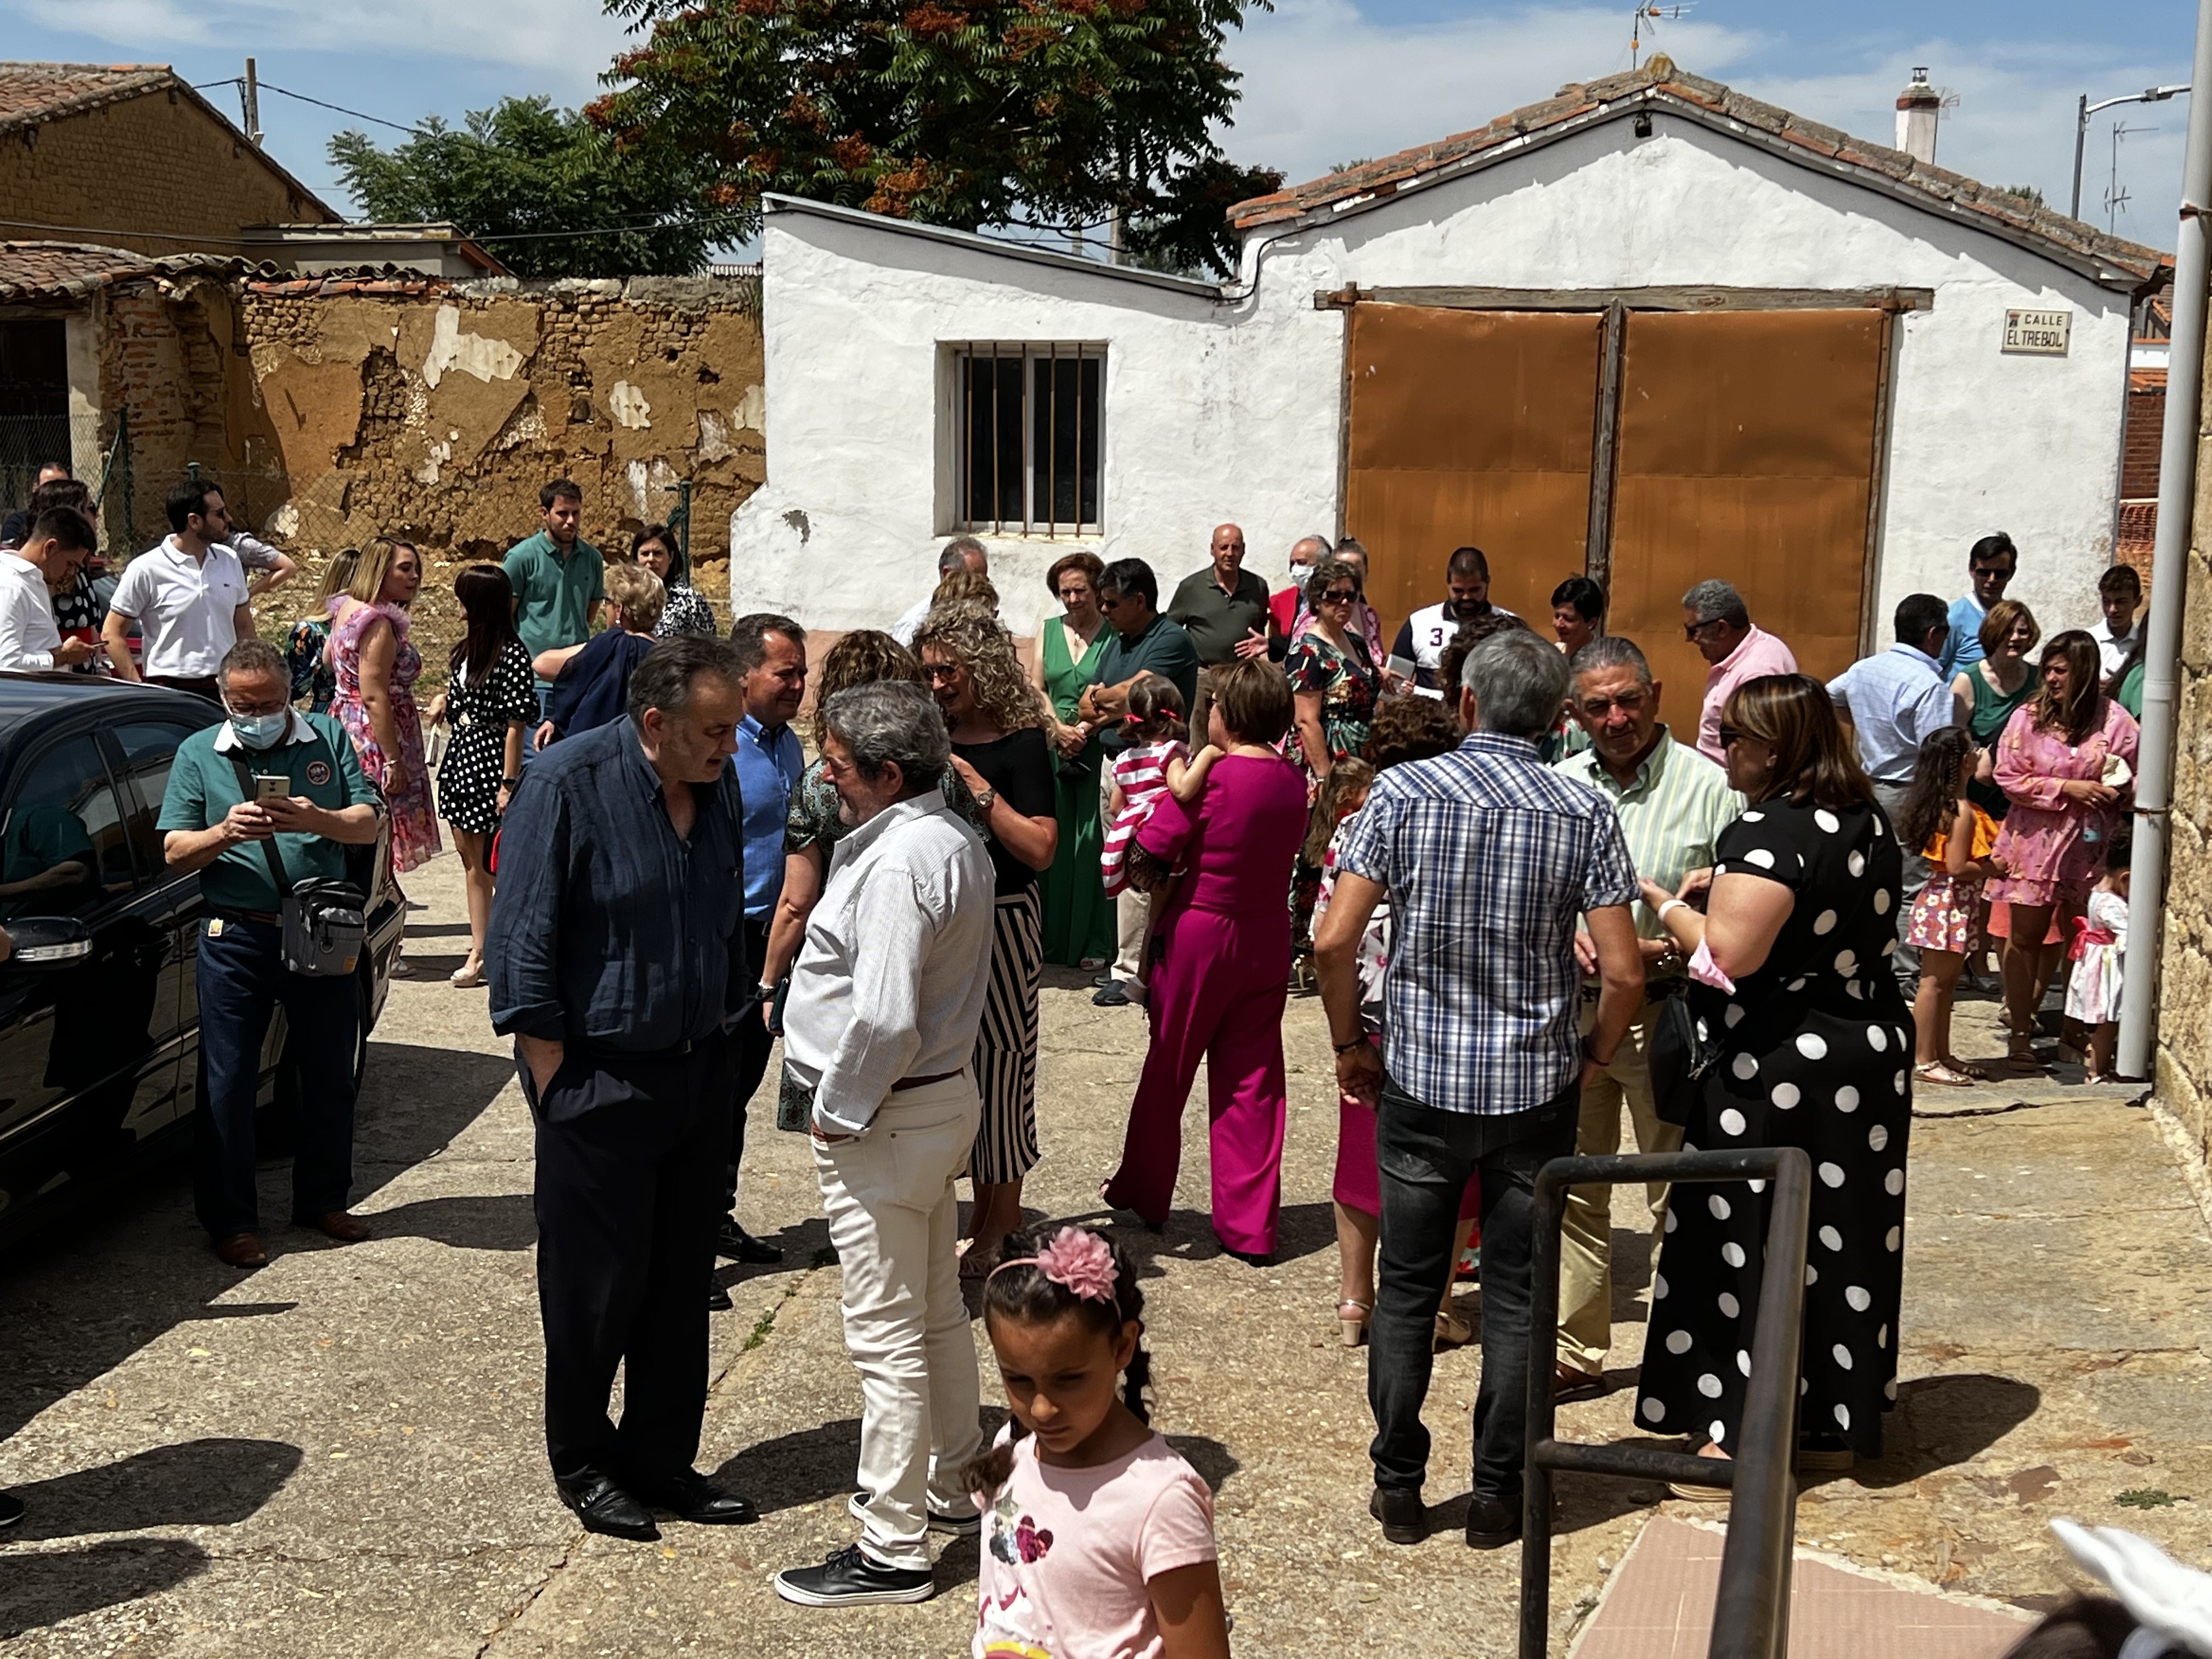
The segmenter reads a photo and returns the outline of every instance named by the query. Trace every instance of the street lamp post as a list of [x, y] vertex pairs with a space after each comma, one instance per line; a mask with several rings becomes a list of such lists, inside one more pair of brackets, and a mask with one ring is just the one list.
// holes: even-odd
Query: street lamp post
[[2074, 159], [2069, 217], [2079, 219], [2084, 149], [2089, 117], [2106, 109], [2130, 102], [2152, 103], [2164, 101], [2192, 90], [2189, 83], [2151, 88], [2142, 92], [2091, 103], [2086, 94], [2081, 95], [2077, 106], [2076, 137]]

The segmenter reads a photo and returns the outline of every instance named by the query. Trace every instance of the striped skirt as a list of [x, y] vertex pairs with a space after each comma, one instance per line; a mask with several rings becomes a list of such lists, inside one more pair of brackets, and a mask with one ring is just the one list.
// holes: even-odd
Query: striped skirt
[[974, 1069], [983, 1109], [968, 1170], [974, 1182], [996, 1184], [1019, 1181], [1039, 1159], [1036, 1116], [1036, 1088], [1040, 1031], [1038, 1000], [1042, 962], [1042, 904], [1034, 884], [1021, 893], [1000, 896], [995, 906], [992, 960], [987, 1001], [975, 1051]]

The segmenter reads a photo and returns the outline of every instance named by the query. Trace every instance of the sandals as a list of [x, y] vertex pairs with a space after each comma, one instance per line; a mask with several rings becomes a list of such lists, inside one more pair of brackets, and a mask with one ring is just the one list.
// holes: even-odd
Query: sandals
[[1373, 1304], [1345, 1297], [1337, 1304], [1335, 1311], [1340, 1328], [1340, 1345], [1346, 1348], [1358, 1348], [1366, 1344]]
[[1436, 1315], [1432, 1347], [1436, 1350], [1464, 1346], [1474, 1340], [1476, 1332], [1473, 1322], [1448, 1306]]
[[1915, 1082], [1944, 1086], [1971, 1087], [1972, 1079], [1954, 1070], [1942, 1060], [1917, 1063], [1913, 1069]]
[[1942, 1062], [1954, 1072], [1974, 1082], [1988, 1081], [1990, 1074], [1986, 1069], [1976, 1064], [1965, 1061], [1954, 1055], [1946, 1055]]
[[465, 963], [449, 975], [449, 984], [455, 988], [474, 988], [483, 987], [486, 982], [484, 965], [480, 960], [473, 963]]
[[959, 1249], [958, 1278], [964, 1282], [978, 1283], [988, 1278], [996, 1265], [997, 1249], [978, 1249], [972, 1239], [962, 1242]]
[[2034, 1051], [2032, 1038], [2014, 1033], [2008, 1037], [2007, 1063], [2015, 1069], [2039, 1073], [2048, 1072], [2048, 1066]]

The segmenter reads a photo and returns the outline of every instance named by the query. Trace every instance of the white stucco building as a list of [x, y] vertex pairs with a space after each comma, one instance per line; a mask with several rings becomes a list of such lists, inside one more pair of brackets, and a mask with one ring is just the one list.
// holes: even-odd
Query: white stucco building
[[1450, 549], [1470, 541], [1490, 552], [1498, 601], [1542, 617], [1559, 579], [1586, 569], [1609, 587], [1614, 629], [1642, 639], [1666, 673], [1688, 676], [1676, 603], [1690, 580], [1727, 576], [1818, 672], [1889, 636], [1888, 611], [1908, 592], [1960, 592], [1969, 544], [2004, 529], [2023, 554], [2015, 587], [2050, 631], [2095, 619], [2094, 578], [2112, 556], [2133, 307], [2162, 280], [2158, 253], [1681, 72], [1662, 58], [1449, 139], [1239, 206], [1242, 265], [1231, 283], [1192, 282], [785, 198], [769, 200], [763, 244], [769, 476], [732, 520], [734, 599], [789, 611], [820, 629], [885, 624], [929, 588], [943, 537], [977, 530], [1016, 631], [1046, 603], [1042, 571], [1073, 545], [1150, 562], [1165, 589], [1202, 562], [1211, 526], [1237, 520], [1266, 574], [1301, 534], [1357, 535], [1374, 556], [1370, 595], [1389, 617], [1435, 597]]

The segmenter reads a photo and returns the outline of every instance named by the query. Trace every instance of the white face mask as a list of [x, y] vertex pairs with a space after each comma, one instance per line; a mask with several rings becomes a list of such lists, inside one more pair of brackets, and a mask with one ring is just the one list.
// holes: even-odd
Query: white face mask
[[1290, 568], [1289, 575], [1293, 586], [1303, 594], [1311, 578], [1314, 567], [1310, 564], [1294, 564]]

